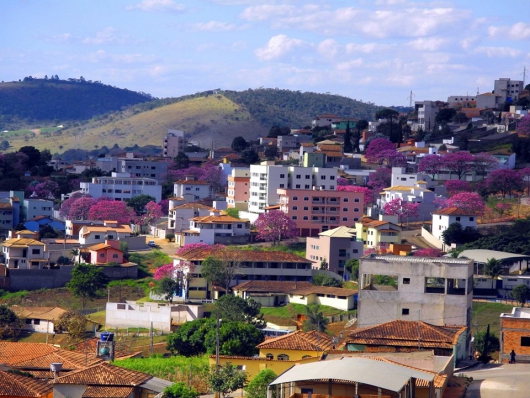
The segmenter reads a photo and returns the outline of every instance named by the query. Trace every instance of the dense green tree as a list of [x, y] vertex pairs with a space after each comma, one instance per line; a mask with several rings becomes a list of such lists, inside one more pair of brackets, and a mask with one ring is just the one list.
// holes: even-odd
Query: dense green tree
[[302, 327], [304, 331], [316, 330], [324, 333], [326, 329], [329, 322], [328, 318], [326, 318], [321, 310], [320, 305], [309, 305], [305, 307], [305, 311], [306, 319], [303, 323]]
[[13, 337], [17, 335], [20, 329], [20, 321], [17, 315], [10, 308], [5, 305], [0, 305], [0, 337], [5, 337], [9, 336]]
[[232, 149], [237, 152], [241, 152], [245, 150], [248, 146], [248, 144], [246, 140], [242, 136], [238, 136], [233, 139], [231, 146]]
[[164, 389], [162, 398], [198, 398], [199, 394], [192, 386], [188, 386], [185, 382], [177, 382], [168, 387]]
[[206, 333], [210, 330], [215, 330], [215, 322], [209, 318], [203, 318], [183, 323], [176, 331], [175, 331], [166, 338], [166, 348], [174, 355], [178, 354], [187, 357], [200, 355], [205, 353], [206, 351], [204, 344]]
[[236, 208], [229, 208], [225, 210], [226, 214], [232, 217], [239, 219], [239, 210]]
[[[276, 374], [271, 368], [266, 368], [259, 371], [249, 383], [245, 390], [245, 396], [248, 398], [267, 398], [267, 388], [269, 384], [277, 378]], [[271, 389], [271, 398], [276, 398], [275, 389]]]
[[356, 153], [360, 153], [360, 140], [362, 137], [362, 131], [368, 127], [368, 121], [362, 119], [357, 121], [356, 126], [356, 133], [353, 139], [352, 151], [356, 151]]
[[[264, 336], [261, 330], [255, 326], [247, 323], [239, 322], [226, 322], [222, 320], [219, 330], [219, 352], [221, 355], [240, 356], [252, 356], [259, 351], [255, 347], [264, 340]], [[212, 354], [216, 353], [216, 328], [212, 327], [205, 336], [204, 345], [207, 353]]]
[[435, 122], [439, 124], [446, 124], [452, 120], [455, 116], [457, 111], [453, 108], [441, 108], [435, 118]]
[[64, 256], [59, 256], [56, 263], [58, 265], [70, 265], [72, 262], [68, 257]]
[[74, 296], [81, 299], [82, 306], [83, 310], [89, 300], [100, 297], [100, 292], [105, 288], [106, 288], [109, 281], [107, 276], [103, 272], [102, 268], [89, 264], [80, 263], [73, 268], [71, 280], [66, 285], [68, 289]]
[[226, 363], [225, 365], [212, 368], [208, 379], [210, 387], [213, 391], [220, 394], [222, 398], [226, 397], [232, 392], [244, 387], [247, 379], [247, 375], [245, 371], [240, 370], [235, 366], [230, 363]]
[[164, 299], [170, 303], [172, 303], [175, 295], [178, 294], [181, 288], [181, 285], [178, 279], [174, 279], [170, 277], [165, 277], [155, 282], [156, 283], [152, 291], [156, 294], [161, 295]]
[[463, 112], [457, 112], [453, 118], [453, 121], [456, 123], [467, 123], [469, 119], [465, 113]]
[[215, 304], [216, 308], [214, 311], [219, 311], [219, 316], [223, 321], [236, 322], [244, 322], [255, 326], [258, 328], [262, 329], [267, 325], [263, 318], [263, 314], [260, 313], [261, 308], [261, 304], [255, 300], [242, 298], [234, 295], [227, 294], [219, 298]]
[[526, 303], [530, 298], [530, 288], [528, 288], [528, 286], [524, 284], [520, 284], [513, 289], [511, 294], [514, 299], [518, 301], [521, 305], [523, 307], [524, 307]]
[[377, 111], [376, 110], [375, 117], [377, 119], [389, 119], [391, 120], [396, 118], [399, 114], [399, 112], [393, 109], [389, 108], [384, 108]]
[[81, 315], [74, 311], [67, 311], [59, 317], [59, 319], [54, 323], [54, 327], [56, 331], [60, 332], [64, 332], [68, 333], [70, 338], [70, 342], [73, 343], [80, 341], [85, 337], [86, 331], [87, 320], [85, 316]]
[[177, 155], [174, 159], [173, 158], [174, 163], [173, 167], [178, 170], [179, 169], [185, 169], [189, 167], [190, 163], [189, 157], [183, 152], [179, 151]]
[[254, 164], [258, 163], [260, 159], [258, 154], [255, 150], [251, 149], [244, 150], [241, 156], [241, 161], [246, 164]]
[[484, 274], [492, 278], [492, 289], [494, 289], [494, 284], [497, 277], [501, 275], [503, 270], [502, 267], [502, 263], [500, 260], [493, 258], [489, 258], [491, 259], [487, 259], [487, 261], [484, 266]]
[[273, 125], [269, 130], [267, 137], [276, 138], [280, 135], [280, 130], [279, 126], [275, 125]]
[[142, 195], [135, 196], [125, 202], [128, 204], [126, 205], [134, 209], [135, 213], [139, 216], [145, 213], [145, 206], [150, 202], [154, 202], [155, 198], [149, 195], [141, 194]]
[[39, 227], [39, 233], [38, 238], [39, 240], [47, 238], [58, 238], [60, 234], [59, 233], [58, 231], [53, 229], [49, 224], [44, 224]]
[[467, 227], [463, 228], [461, 224], [456, 222], [449, 225], [447, 229], [443, 231], [442, 236], [445, 244], [450, 245], [451, 243], [462, 244], [468, 243], [477, 240], [481, 237], [480, 233], [475, 228], [471, 227]]
[[265, 148], [264, 153], [265, 157], [269, 160], [273, 160], [277, 158], [278, 156], [278, 147], [275, 145], [269, 145]]
[[352, 138], [352, 137], [349, 120], [348, 119], [344, 138], [344, 143], [343, 152], [347, 153], [351, 153], [353, 151]]
[[480, 332], [475, 336], [474, 343], [475, 350], [481, 353], [480, 359], [485, 363], [489, 362], [490, 358], [490, 354], [499, 351], [500, 347], [500, 342], [497, 336], [490, 332], [490, 325], [488, 324], [486, 332]]
[[313, 276], [312, 280], [312, 284], [318, 286], [319, 286], [342, 287], [342, 283], [338, 280], [330, 276], [329, 276], [324, 272], [320, 272]]
[[346, 262], [345, 267], [346, 271], [350, 274], [350, 278], [355, 281], [357, 281], [359, 276], [359, 260], [354, 258], [352, 258]]

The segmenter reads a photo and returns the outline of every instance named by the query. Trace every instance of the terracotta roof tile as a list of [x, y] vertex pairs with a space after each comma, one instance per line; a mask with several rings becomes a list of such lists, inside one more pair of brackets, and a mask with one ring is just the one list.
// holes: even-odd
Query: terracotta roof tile
[[104, 362], [102, 362], [93, 366], [68, 373], [57, 378], [54, 382], [56, 384], [75, 384], [88, 385], [111, 386], [137, 386], [152, 378], [152, 376], [141, 372], [126, 369], [114, 366]]
[[[192, 203], [187, 203], [174, 207], [171, 209], [169, 210], [186, 209], [198, 209], [211, 210], [215, 210], [213, 207], [209, 206], [199, 203], [195, 203], [191, 202]], [[183, 198], [178, 198], [181, 199]]]
[[130, 396], [133, 391], [133, 387], [116, 387], [94, 386], [88, 386], [84, 393], [83, 392], [82, 398], [126, 398]]
[[[95, 336], [94, 338], [83, 341], [77, 344], [73, 347], [73, 351], [85, 355], [88, 353], [88, 358], [96, 358], [96, 353], [97, 343], [99, 339]], [[115, 359], [131, 357], [138, 355], [141, 351], [133, 351], [129, 349], [125, 348], [121, 349], [116, 347], [115, 355]]]
[[14, 238], [6, 241], [2, 244], [3, 246], [8, 247], [18, 246], [19, 247], [26, 247], [30, 245], [34, 245], [43, 246], [45, 244], [37, 240], [28, 238]]
[[39, 380], [34, 378], [22, 376], [0, 370], [0, 396], [5, 397], [44, 397], [52, 390], [52, 386], [45, 381]]
[[465, 211], [456, 207], [450, 207], [444, 209], [435, 211], [433, 214], [440, 215], [444, 215], [465, 216], [472, 216], [476, 214], [470, 211]]
[[29, 318], [33, 318], [47, 320], [56, 320], [60, 318], [60, 316], [67, 312], [67, 311], [59, 307], [23, 307], [15, 305], [11, 307], [18, 317], [26, 319]]
[[339, 296], [351, 296], [357, 294], [358, 290], [340, 288], [336, 287], [322, 286], [312, 286], [311, 287], [298, 289], [292, 291], [291, 293], [300, 295], [317, 294], [325, 294]]
[[3, 209], [13, 209], [13, 207], [10, 203], [4, 202], [0, 202], [0, 208]]
[[288, 293], [297, 289], [310, 288], [314, 286], [309, 282], [302, 282], [280, 281], [262, 281], [256, 280], [254, 281], [248, 281], [240, 284], [233, 287], [233, 290], [238, 291], [243, 291], [251, 293], [253, 292], [258, 293]]
[[334, 344], [333, 342], [334, 336], [325, 333], [314, 331], [308, 332], [296, 331], [291, 333], [264, 341], [255, 347], [261, 350], [272, 349], [294, 350], [313, 351], [325, 351], [333, 348]]
[[466, 326], [458, 327], [438, 326], [429, 324], [424, 322], [419, 322], [419, 332], [418, 329], [418, 321], [414, 321], [394, 320], [383, 324], [355, 330], [347, 336], [345, 340], [349, 343], [356, 344], [394, 346], [418, 346], [418, 336], [420, 336], [420, 343], [422, 348], [437, 348], [452, 349], [456, 343], [460, 334], [466, 330]]
[[222, 215], [216, 216], [208, 215], [210, 216], [206, 216], [191, 218], [190, 221], [193, 221], [203, 223], [222, 223], [227, 224], [238, 223], [244, 223], [250, 221], [246, 219], [240, 219], [227, 215]]

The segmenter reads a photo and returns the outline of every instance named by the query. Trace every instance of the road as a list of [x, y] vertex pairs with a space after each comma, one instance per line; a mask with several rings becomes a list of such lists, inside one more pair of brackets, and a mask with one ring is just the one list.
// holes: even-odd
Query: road
[[530, 364], [506, 364], [501, 366], [497, 365], [484, 365], [476, 369], [470, 369], [463, 372], [467, 377], [472, 377], [473, 381], [470, 385], [465, 396], [467, 398], [497, 398], [501, 397], [520, 398], [526, 398], [530, 397]]

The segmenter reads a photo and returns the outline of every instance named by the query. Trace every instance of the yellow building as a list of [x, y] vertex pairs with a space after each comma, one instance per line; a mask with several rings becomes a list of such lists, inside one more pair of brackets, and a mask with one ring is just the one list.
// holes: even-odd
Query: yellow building
[[386, 218], [393, 217], [398, 218], [395, 216], [380, 216], [381, 220], [374, 220], [368, 217], [363, 217], [360, 221], [355, 224], [356, 233], [356, 237], [364, 242], [365, 248], [385, 249], [389, 247], [391, 243], [400, 244], [401, 242], [401, 234], [402, 228], [395, 223], [384, 219]]

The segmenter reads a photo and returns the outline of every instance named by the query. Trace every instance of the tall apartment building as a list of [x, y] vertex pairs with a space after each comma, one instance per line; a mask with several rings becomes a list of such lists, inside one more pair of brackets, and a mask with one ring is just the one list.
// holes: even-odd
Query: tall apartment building
[[362, 218], [364, 206], [364, 193], [356, 192], [329, 190], [319, 189], [278, 189], [280, 209], [296, 222], [299, 232], [299, 236], [318, 236], [319, 233], [344, 225], [353, 225]]
[[324, 190], [335, 190], [337, 183], [337, 169], [331, 168], [311, 167], [268, 165], [250, 165], [250, 194], [248, 211], [252, 213], [261, 213], [265, 212], [264, 207], [277, 204], [279, 201], [278, 189], [294, 189], [311, 190], [314, 188]]
[[[473, 291], [473, 259], [441, 257], [443, 258], [373, 255], [361, 257], [359, 267], [359, 295], [358, 328], [362, 328], [396, 320], [418, 320], [441, 326], [446, 325], [464, 325], [471, 328], [471, 311]], [[386, 284], [378, 284], [382, 276], [393, 281], [392, 285]]]
[[111, 177], [96, 177], [92, 178], [92, 182], [81, 182], [80, 186], [82, 194], [89, 194], [94, 198], [105, 197], [109, 197], [115, 200], [126, 200], [141, 195], [148, 195], [154, 197], [156, 202], [161, 201], [161, 187], [155, 179], [139, 177], [131, 177], [130, 173], [117, 173], [113, 172]]
[[250, 194], [250, 168], [233, 168], [230, 175], [228, 177], [227, 204], [227, 208], [238, 208], [236, 209], [247, 211]]
[[512, 80], [509, 78], [500, 78], [494, 82], [494, 95], [500, 95], [500, 101], [503, 105], [509, 97], [514, 101], [518, 100], [520, 94], [524, 88], [524, 82], [517, 80]]
[[182, 145], [184, 141], [184, 132], [180, 130], [174, 130], [168, 129], [168, 131], [164, 138], [163, 145], [163, 156], [172, 158], [177, 156], [179, 151], [181, 150]]
[[134, 177], [144, 177], [156, 179], [159, 183], [163, 183], [166, 179], [168, 162], [139, 157], [135, 157], [133, 153], [126, 153], [126, 157], [108, 156], [100, 158], [96, 161], [96, 167], [100, 168], [103, 171], [108, 172], [129, 173]]
[[430, 132], [434, 128], [436, 115], [438, 114], [439, 110], [436, 101], [416, 101], [415, 104], [416, 111], [418, 115], [418, 121], [417, 126], [423, 130]]

